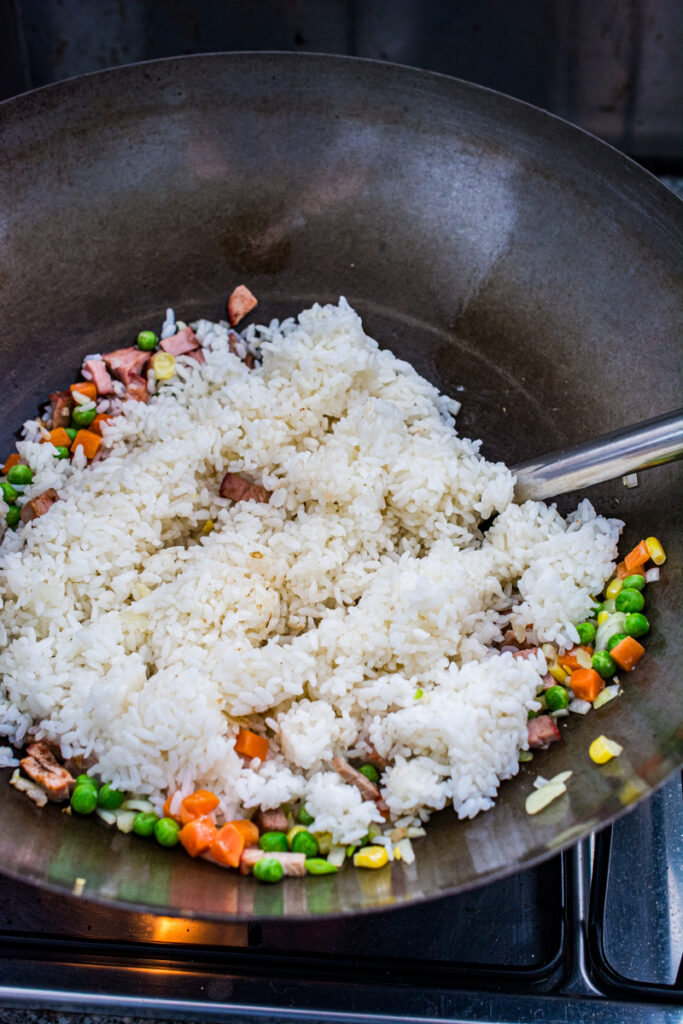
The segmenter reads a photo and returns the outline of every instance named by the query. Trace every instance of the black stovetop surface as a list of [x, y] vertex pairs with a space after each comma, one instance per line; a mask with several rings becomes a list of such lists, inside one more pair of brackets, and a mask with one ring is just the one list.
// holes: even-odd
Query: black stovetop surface
[[[680, 778], [674, 778], [650, 800], [596, 836], [546, 863], [469, 893], [409, 908], [352, 918], [223, 925], [99, 908], [80, 900], [0, 879], [0, 1005], [150, 1016], [160, 1019], [331, 1020], [568, 1021], [620, 1024], [681, 1021], [683, 1017], [683, 808]], [[278, 888], [263, 887], [264, 912], [277, 914]]]

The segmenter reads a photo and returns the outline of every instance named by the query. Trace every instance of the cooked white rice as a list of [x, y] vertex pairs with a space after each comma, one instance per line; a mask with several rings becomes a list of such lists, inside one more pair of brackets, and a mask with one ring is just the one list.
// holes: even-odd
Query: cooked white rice
[[[202, 786], [218, 793], [227, 816], [304, 797], [319, 831], [331, 831], [335, 842], [353, 842], [380, 818], [376, 806], [329, 769], [332, 756], [363, 756], [373, 747], [390, 762], [381, 788], [394, 820], [405, 823], [451, 803], [461, 818], [491, 807], [500, 781], [518, 772], [518, 750], [527, 746], [527, 719], [545, 663], [542, 656], [519, 660], [494, 648], [508, 622], [522, 636], [569, 646], [579, 639], [572, 623], [584, 618], [612, 569], [620, 523], [601, 519], [585, 501], [568, 523], [543, 503], [512, 504], [513, 479], [506, 467], [480, 458], [477, 444], [456, 436], [452, 421], [459, 406], [364, 334], [360, 319], [342, 298], [338, 306], [314, 307], [292, 320], [247, 332], [264, 359], [252, 372], [228, 349], [226, 324], [198, 323], [206, 364], [179, 358], [177, 377], [146, 405], [132, 402], [104, 434], [112, 454], [91, 467], [53, 459], [50, 446], [26, 439], [18, 450], [36, 474], [25, 498], [54, 485], [64, 500], [16, 534], [8, 532], [0, 549], [1, 735], [20, 746], [29, 730], [59, 744], [64, 756], [94, 755], [98, 773], [121, 789], [150, 794], [157, 807], [169, 792]], [[242, 473], [274, 492], [269, 504], [234, 503], [217, 495], [225, 471]], [[233, 748], [237, 726], [247, 724], [271, 738], [268, 760], [245, 765]], [[496, 512], [500, 513], [483, 541], [476, 524]]]

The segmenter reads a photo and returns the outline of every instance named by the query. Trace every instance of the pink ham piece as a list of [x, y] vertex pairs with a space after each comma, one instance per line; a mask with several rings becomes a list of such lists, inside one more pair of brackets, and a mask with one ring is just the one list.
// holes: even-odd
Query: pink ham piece
[[132, 376], [140, 376], [150, 358], [150, 353], [141, 350], [134, 346], [130, 346], [104, 354], [103, 359], [110, 371], [127, 386]]
[[105, 364], [104, 360], [95, 359], [93, 360], [86, 360], [84, 364], [84, 370], [88, 371], [91, 379], [95, 386], [99, 396], [109, 395], [114, 393], [113, 382]]
[[537, 654], [539, 649], [536, 647], [529, 647], [527, 648], [521, 649], [513, 653], [513, 658], [520, 658], [525, 659], [529, 657], [533, 656]]
[[198, 348], [199, 343], [191, 327], [186, 327], [174, 335], [160, 341], [160, 348], [164, 351], [177, 357], [178, 356], [187, 354]]
[[58, 763], [47, 744], [41, 741], [28, 745], [26, 752], [27, 756], [20, 760], [20, 765], [24, 772], [45, 791], [50, 799], [56, 801], [63, 801], [69, 798], [70, 790], [74, 783], [74, 779], [66, 769]]
[[339, 757], [334, 757], [331, 762], [331, 766], [345, 781], [350, 783], [356, 787], [360, 792], [363, 798], [367, 800], [378, 801], [381, 799], [378, 787], [373, 783], [364, 775], [356, 770], [343, 759]]
[[45, 514], [59, 499], [59, 495], [53, 487], [27, 501], [22, 508], [21, 513], [21, 519], [23, 523], [27, 523]]
[[71, 416], [75, 403], [73, 396], [70, 390], [64, 390], [50, 394], [49, 398], [52, 409], [52, 423], [53, 429], [70, 426]]
[[194, 360], [199, 364], [202, 364], [206, 362], [203, 352], [199, 347], [195, 349], [184, 354], [190, 358]]
[[260, 832], [275, 831], [287, 832], [289, 829], [289, 823], [287, 817], [280, 807], [275, 809], [265, 810], [259, 809], [253, 817], [254, 824], [258, 827]]
[[552, 743], [561, 739], [561, 734], [555, 722], [550, 715], [542, 715], [532, 719], [528, 723], [528, 742], [530, 748], [544, 748], [548, 746]]
[[126, 388], [125, 399], [131, 399], [138, 401], [147, 402], [149, 396], [147, 384], [146, 380], [138, 374], [131, 374], [127, 383]]
[[227, 472], [220, 485], [220, 495], [225, 498], [229, 498], [236, 502], [245, 501], [268, 502], [272, 493], [260, 485], [251, 483], [239, 475]]
[[250, 311], [256, 307], [258, 301], [246, 286], [239, 284], [233, 291], [229, 297], [227, 303], [227, 309], [229, 322], [232, 327], [236, 326]]
[[297, 877], [304, 876], [306, 872], [305, 863], [305, 855], [301, 853], [263, 851], [255, 847], [244, 848], [241, 856], [239, 870], [242, 875], [252, 874], [254, 864], [264, 856], [277, 859], [282, 863], [284, 876]]

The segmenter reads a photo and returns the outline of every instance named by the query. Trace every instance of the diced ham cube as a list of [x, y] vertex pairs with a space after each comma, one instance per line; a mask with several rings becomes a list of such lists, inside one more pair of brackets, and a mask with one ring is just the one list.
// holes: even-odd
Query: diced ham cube
[[528, 723], [528, 742], [530, 748], [544, 748], [553, 742], [561, 739], [561, 734], [555, 722], [550, 715], [542, 715], [531, 719]]
[[236, 502], [245, 501], [268, 502], [272, 493], [260, 485], [251, 483], [239, 475], [228, 472], [225, 475], [220, 486], [220, 495], [225, 498], [229, 498]]
[[360, 792], [363, 798], [367, 800], [378, 801], [381, 799], [378, 787], [373, 783], [363, 774], [359, 772], [340, 757], [332, 758], [331, 766], [343, 779], [356, 787]]
[[96, 359], [98, 360], [86, 360], [84, 364], [84, 369], [88, 371], [92, 381], [95, 385], [99, 396], [109, 395], [114, 393], [113, 382], [105, 364], [104, 360]]
[[21, 512], [21, 519], [23, 523], [27, 523], [45, 514], [59, 499], [59, 495], [54, 488], [49, 488], [48, 490], [32, 498], [23, 505]]
[[250, 847], [243, 850], [240, 860], [240, 873], [246, 875], [252, 873], [254, 864], [264, 856], [275, 858], [283, 864], [283, 872], [285, 876], [296, 877], [304, 876], [306, 872], [305, 863], [306, 856], [302, 853], [262, 851], [256, 847]]
[[52, 423], [53, 429], [70, 426], [71, 416], [75, 403], [72, 392], [68, 389], [53, 393], [49, 396], [52, 409]]
[[143, 351], [134, 346], [130, 346], [104, 354], [103, 359], [110, 371], [128, 387], [131, 377], [141, 375], [150, 358], [151, 353]]
[[246, 286], [240, 285], [233, 290], [227, 302], [227, 309], [229, 322], [232, 327], [236, 326], [252, 309], [256, 307], [258, 301]]
[[171, 337], [161, 340], [160, 347], [164, 351], [177, 357], [188, 353], [198, 348], [199, 343], [191, 327], [186, 327]]
[[27, 756], [20, 760], [20, 765], [24, 772], [45, 791], [50, 799], [56, 801], [62, 801], [68, 799], [71, 787], [75, 781], [66, 769], [58, 763], [47, 744], [41, 741], [29, 745], [26, 752]]
[[132, 399], [136, 401], [147, 402], [149, 395], [147, 383], [144, 378], [137, 374], [131, 374], [126, 387], [125, 399]]
[[265, 810], [259, 809], [253, 817], [254, 824], [258, 827], [260, 832], [275, 831], [287, 832], [289, 829], [289, 825], [287, 817], [280, 807], [275, 809]]

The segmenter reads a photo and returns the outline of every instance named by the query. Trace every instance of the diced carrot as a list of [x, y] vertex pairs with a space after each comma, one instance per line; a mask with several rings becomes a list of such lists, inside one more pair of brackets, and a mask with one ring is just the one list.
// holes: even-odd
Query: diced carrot
[[186, 824], [180, 831], [178, 837], [181, 843], [190, 856], [196, 857], [208, 850], [216, 838], [217, 830], [213, 820], [206, 818], [196, 818]]
[[592, 669], [579, 669], [571, 673], [569, 684], [576, 697], [592, 703], [605, 686], [605, 682], [598, 672]]
[[631, 570], [626, 567], [626, 563], [623, 561], [617, 565], [616, 573], [617, 577], [623, 580], [628, 576], [636, 574], [645, 577], [645, 570], [643, 566], [638, 566]]
[[631, 636], [627, 636], [610, 650], [610, 654], [619, 667], [625, 671], [631, 671], [643, 656], [645, 652], [645, 648], [635, 639]]
[[265, 738], [247, 729], [240, 729], [238, 733], [235, 745], [236, 752], [249, 758], [258, 758], [263, 761], [266, 757], [269, 746], [269, 741]]
[[225, 866], [235, 868], [239, 867], [240, 859], [245, 846], [245, 839], [241, 831], [237, 829], [233, 823], [226, 823], [217, 833], [209, 849], [209, 853], [212, 858]]
[[209, 815], [219, 804], [219, 798], [214, 794], [204, 789], [200, 789], [184, 798], [180, 807], [180, 820], [184, 822]]
[[585, 645], [578, 645], [558, 657], [557, 661], [562, 667], [574, 670], [582, 667], [577, 660], [577, 653], [583, 650], [587, 655], [592, 656], [593, 652], [593, 648]]
[[632, 573], [637, 569], [645, 564], [649, 560], [650, 556], [645, 540], [641, 540], [637, 546], [624, 558], [624, 563], [629, 572]]
[[72, 451], [75, 452], [77, 448], [82, 447], [87, 459], [92, 459], [97, 453], [102, 442], [102, 438], [91, 431], [86, 429], [79, 430], [73, 443]]
[[2, 471], [3, 475], [7, 475], [10, 469], [21, 462], [21, 458], [18, 453], [12, 453], [8, 458], [2, 467]]
[[245, 847], [257, 846], [260, 834], [258, 828], [254, 822], [248, 819], [234, 820], [228, 823], [243, 835], [244, 842]]
[[93, 420], [88, 429], [92, 432], [102, 437], [102, 432], [101, 425], [104, 423], [109, 423], [112, 421], [112, 417], [102, 413], [99, 413]]
[[60, 427], [50, 431], [50, 441], [55, 447], [62, 446], [70, 448], [72, 443], [71, 439], [64, 428]]
[[85, 396], [94, 402], [97, 398], [97, 389], [94, 382], [84, 381], [70, 385], [70, 390], [72, 393], [77, 392]]

